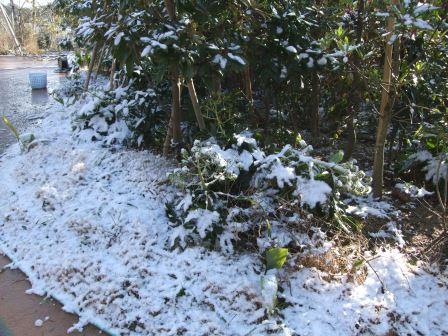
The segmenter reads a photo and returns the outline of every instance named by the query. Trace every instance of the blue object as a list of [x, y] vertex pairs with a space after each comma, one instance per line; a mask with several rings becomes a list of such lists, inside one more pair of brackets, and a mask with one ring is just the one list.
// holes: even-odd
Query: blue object
[[33, 73], [29, 73], [29, 82], [32, 89], [43, 89], [47, 87], [47, 73], [45, 72], [37, 72]]

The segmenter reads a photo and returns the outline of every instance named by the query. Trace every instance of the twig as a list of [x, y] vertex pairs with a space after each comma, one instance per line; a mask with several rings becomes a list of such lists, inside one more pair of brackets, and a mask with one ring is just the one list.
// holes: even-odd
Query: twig
[[369, 260], [368, 260], [363, 256], [361, 254], [361, 257], [368, 265], [373, 271], [377, 277], [379, 281], [381, 284], [381, 290], [382, 294], [384, 294], [386, 290], [386, 287], [384, 283], [375, 269], [374, 269]]

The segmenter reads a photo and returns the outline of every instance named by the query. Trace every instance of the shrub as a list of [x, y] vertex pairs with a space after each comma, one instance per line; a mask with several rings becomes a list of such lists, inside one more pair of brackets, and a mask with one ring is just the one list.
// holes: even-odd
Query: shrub
[[174, 203], [167, 205], [168, 215], [177, 228], [170, 241], [171, 245], [178, 244], [184, 246], [189, 243], [199, 243], [205, 241], [213, 247], [218, 245], [224, 250], [230, 251], [243, 234], [260, 231], [262, 223], [282, 223], [285, 217], [295, 217], [299, 211], [312, 213], [324, 218], [336, 220], [342, 229], [350, 231], [341, 199], [343, 195], [364, 195], [370, 192], [369, 179], [353, 162], [340, 163], [342, 153], [333, 156], [333, 161], [324, 161], [314, 158], [310, 154], [312, 147], [301, 141], [299, 149], [286, 145], [278, 152], [268, 155], [259, 148], [257, 141], [248, 132], [234, 135], [233, 141], [227, 147], [221, 147], [213, 138], [206, 141], [195, 141], [190, 153], [183, 151], [182, 167], [169, 175], [171, 179], [185, 194], [181, 193]]
[[71, 105], [80, 98], [83, 92], [84, 81], [84, 77], [79, 73], [75, 73], [65, 78], [62, 84], [56, 89], [52, 93], [52, 95], [56, 101], [67, 106]]
[[109, 91], [99, 88], [94, 89], [83, 98], [83, 104], [80, 109], [73, 111], [72, 118], [72, 125], [74, 130], [78, 136], [87, 140], [101, 141], [105, 144], [119, 144], [140, 147], [155, 143], [165, 125], [162, 124], [163, 114], [161, 109], [158, 105], [154, 89], [137, 90], [131, 85], [124, 87], [119, 87], [115, 90]]
[[414, 146], [411, 149], [406, 157], [403, 161], [400, 168], [402, 172], [419, 170], [420, 172], [424, 173], [424, 179], [434, 184], [448, 177], [448, 163], [446, 158], [448, 154], [448, 131], [447, 133], [448, 122], [442, 119], [432, 124], [424, 123], [415, 134]]

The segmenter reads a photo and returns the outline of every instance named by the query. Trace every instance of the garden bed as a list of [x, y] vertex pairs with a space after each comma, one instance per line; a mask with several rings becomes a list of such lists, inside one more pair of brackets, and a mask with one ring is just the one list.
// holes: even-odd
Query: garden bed
[[[423, 270], [423, 265], [411, 266], [396, 248], [385, 246], [374, 253], [366, 252], [365, 280], [351, 283], [344, 273], [327, 282], [325, 271], [296, 265], [297, 255], [289, 255], [285, 268], [279, 272], [281, 290], [279, 294], [282, 304], [272, 316], [266, 313], [260, 286], [260, 279], [265, 270], [258, 253], [235, 253], [231, 255], [198, 247], [190, 247], [183, 250], [169, 248], [168, 240], [174, 231], [166, 217], [165, 203], [173, 199], [176, 190], [167, 184], [166, 173], [173, 169], [172, 163], [147, 151], [134, 151], [119, 147], [104, 147], [99, 143], [80, 141], [73, 137], [67, 112], [61, 105], [54, 104], [39, 128], [33, 131], [39, 142], [27, 152], [21, 153], [18, 145], [12, 146], [0, 160], [2, 191], [0, 198], [0, 251], [13, 260], [12, 267], [17, 267], [27, 274], [33, 286], [30, 292], [54, 297], [63, 303], [65, 310], [78, 314], [81, 320], [72, 328], [80, 329], [89, 322], [112, 334], [137, 335], [141, 334], [250, 335], [269, 333], [291, 335], [337, 334], [341, 335], [403, 333], [441, 335], [448, 331], [448, 323], [445, 318], [448, 301], [447, 281], [444, 275], [433, 275]], [[300, 239], [311, 248], [314, 241], [304, 234]], [[326, 249], [337, 249], [328, 242]]]

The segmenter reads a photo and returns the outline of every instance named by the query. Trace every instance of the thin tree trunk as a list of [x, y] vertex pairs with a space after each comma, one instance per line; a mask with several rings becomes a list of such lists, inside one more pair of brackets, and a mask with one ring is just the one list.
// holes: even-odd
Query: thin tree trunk
[[319, 127], [320, 121], [319, 115], [320, 93], [320, 89], [319, 76], [315, 70], [312, 77], [312, 96], [310, 102], [309, 108], [311, 120], [311, 131], [313, 139], [315, 140], [319, 137], [320, 131]]
[[[343, 161], [346, 161], [350, 159], [356, 146], [357, 140], [355, 120], [356, 115], [358, 114], [361, 106], [362, 98], [361, 89], [362, 85], [362, 81], [359, 74], [360, 68], [360, 60], [356, 51], [353, 55], [354, 72], [353, 73], [353, 84], [350, 93], [350, 101], [352, 104], [350, 111], [347, 130], [347, 141], [344, 150], [344, 154]], [[364, 26], [364, 16], [365, 0], [358, 0], [358, 5], [357, 9], [358, 13], [356, 31], [357, 43], [361, 45]]]
[[[399, 57], [399, 42], [398, 37], [394, 44], [390, 43], [390, 39], [393, 34], [395, 26], [395, 18], [392, 13], [387, 19], [387, 30], [389, 33], [387, 37], [388, 40], [385, 47], [385, 56], [383, 74], [382, 93], [378, 125], [376, 135], [376, 141], [374, 151], [373, 178], [373, 196], [376, 198], [382, 197], [383, 187], [384, 163], [384, 152], [387, 133], [392, 114], [393, 101], [392, 96], [392, 77], [398, 74], [393, 72], [398, 70], [396, 64], [394, 64], [394, 58]], [[399, 0], [393, 0], [392, 5], [398, 5]], [[396, 57], [394, 57], [394, 48]], [[398, 58], [396, 61], [398, 64]]]
[[[179, 144], [182, 140], [181, 127], [180, 128], [181, 114], [181, 82], [180, 75], [177, 64], [172, 64], [170, 72], [171, 72], [172, 80], [171, 88], [172, 94], [172, 107], [170, 119], [166, 136], [164, 143], [163, 150], [164, 155], [167, 155], [170, 149], [171, 141], [175, 144]], [[169, 15], [170, 19], [174, 21], [176, 18], [176, 13], [175, 4], [173, 0], [164, 0], [165, 6]]]
[[199, 103], [195, 88], [194, 82], [192, 78], [191, 78], [187, 80], [187, 84], [189, 92], [193, 107], [200, 130], [205, 130], [206, 127], [205, 124], [203, 116], [201, 112]]
[[212, 97], [217, 97], [220, 95], [221, 91], [221, 81], [218, 75], [214, 73], [212, 75]]
[[97, 79], [101, 66], [102, 60], [103, 60], [106, 48], [106, 45], [104, 45], [102, 49], [98, 60], [96, 69], [94, 79], [95, 80]]
[[32, 0], [32, 24], [33, 34], [35, 33], [36, 25], [36, 11], [35, 0]]
[[109, 83], [109, 90], [113, 90], [115, 88], [114, 81], [115, 74], [116, 62], [115, 58], [113, 58], [112, 63], [110, 70]]
[[3, 4], [0, 3], [0, 8], [4, 17], [8, 28], [11, 35], [12, 36], [17, 49], [18, 49], [20, 55], [24, 55], [23, 54], [20, 43], [19, 42], [16, 36], [15, 32], [14, 27], [8, 16]]
[[11, 14], [11, 22], [14, 32], [16, 31], [16, 18], [15, 5], [13, 0], [10, 0]]
[[84, 87], [84, 92], [87, 92], [88, 88], [89, 88], [90, 80], [94, 65], [97, 53], [98, 45], [96, 42], [93, 48], [90, 62], [87, 75], [86, 81]]
[[173, 20], [174, 20], [176, 16], [175, 5], [173, 1], [174, 0], [164, 0], [165, 6], [167, 10], [169, 17]]

